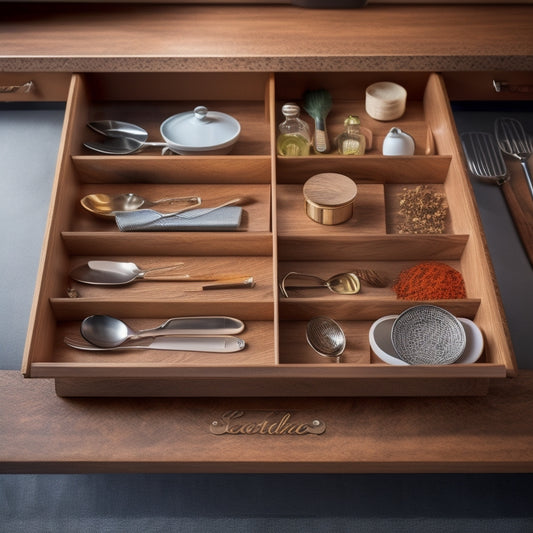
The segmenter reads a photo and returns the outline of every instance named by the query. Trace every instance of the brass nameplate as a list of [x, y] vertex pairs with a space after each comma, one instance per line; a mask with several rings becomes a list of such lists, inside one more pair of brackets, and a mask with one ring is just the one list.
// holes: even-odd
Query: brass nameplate
[[210, 427], [211, 434], [220, 435], [289, 435], [298, 436], [311, 434], [318, 435], [324, 433], [326, 429], [326, 423], [318, 419], [313, 419], [309, 421], [302, 421], [301, 417], [285, 411], [248, 411], [233, 410], [225, 413], [218, 419], [211, 422]]

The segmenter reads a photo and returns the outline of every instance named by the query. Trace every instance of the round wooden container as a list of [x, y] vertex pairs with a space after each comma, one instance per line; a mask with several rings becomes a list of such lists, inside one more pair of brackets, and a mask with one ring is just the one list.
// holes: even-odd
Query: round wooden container
[[326, 225], [335, 225], [345, 222], [351, 218], [353, 214], [353, 206], [355, 198], [357, 194], [357, 186], [352, 179], [344, 175], [335, 173], [322, 173], [313, 176], [307, 180], [303, 187], [303, 191], [305, 202], [306, 214], [314, 221]]
[[399, 118], [404, 114], [406, 106], [407, 91], [402, 86], [392, 82], [385, 82], [372, 83], [366, 90], [365, 99], [365, 109], [368, 115], [377, 120], [382, 121], [386, 121], [395, 120]]

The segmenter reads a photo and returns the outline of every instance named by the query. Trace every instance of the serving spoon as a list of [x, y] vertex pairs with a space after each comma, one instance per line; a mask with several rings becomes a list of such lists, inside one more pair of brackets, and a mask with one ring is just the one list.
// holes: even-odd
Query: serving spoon
[[[286, 289], [306, 289], [327, 288], [332, 292], [337, 294], [348, 295], [357, 294], [360, 290], [360, 281], [358, 276], [350, 272], [337, 274], [325, 280], [318, 276], [296, 272], [288, 272], [283, 278], [280, 284], [280, 290], [283, 296], [287, 298], [289, 297]], [[319, 285], [286, 286], [286, 282], [289, 277], [312, 279], [318, 281]]]
[[156, 274], [153, 278], [149, 274], [157, 271], [174, 269], [183, 265], [185, 263], [181, 262], [167, 266], [155, 267], [148, 269], [142, 269], [132, 262], [126, 262], [102, 260], [93, 260], [86, 263], [75, 268], [68, 274], [72, 279], [81, 283], [103, 285], [118, 285], [127, 284], [137, 280], [148, 279], [159, 279]]
[[141, 141], [135, 138], [127, 137], [107, 137], [103, 140], [98, 142], [89, 141], [82, 144], [89, 149], [107, 155], [127, 155], [146, 147], [158, 147], [170, 149], [169, 145], [164, 142], [151, 142]]
[[197, 196], [166, 198], [150, 201], [139, 195], [132, 193], [127, 193], [115, 195], [110, 195], [103, 193], [95, 193], [84, 196], [80, 201], [82, 207], [91, 213], [97, 216], [107, 218], [113, 218], [118, 211], [134, 211], [143, 208], [147, 208], [158, 205], [182, 202], [193, 204], [192, 207], [198, 207], [201, 203], [201, 198]]
[[138, 280], [157, 281], [222, 281], [235, 280], [246, 277], [242, 274], [233, 273], [221, 274], [161, 274], [160, 271], [174, 269], [184, 264], [183, 262], [168, 266], [150, 268], [144, 270], [140, 268], [133, 262], [126, 262], [102, 260], [92, 260], [87, 263], [74, 268], [68, 275], [75, 281], [91, 285], [99, 285], [116, 286], [129, 284]]
[[500, 118], [495, 121], [495, 135], [499, 146], [502, 152], [517, 159], [521, 164], [531, 196], [533, 197], [533, 179], [527, 163], [529, 158], [533, 152], [533, 142], [526, 133], [521, 122], [515, 118]]
[[132, 138], [142, 142], [148, 141], [148, 132], [143, 128], [135, 124], [114, 120], [100, 120], [90, 122], [86, 125], [94, 131], [102, 135], [109, 137], [123, 137]]
[[80, 331], [83, 338], [93, 345], [102, 348], [115, 348], [127, 342], [147, 338], [172, 335], [231, 335], [241, 333], [244, 329], [244, 323], [238, 319], [222, 316], [190, 317], [169, 319], [158, 327], [137, 331], [129, 327], [126, 323], [119, 319], [108, 315], [92, 315], [83, 320], [80, 327]]

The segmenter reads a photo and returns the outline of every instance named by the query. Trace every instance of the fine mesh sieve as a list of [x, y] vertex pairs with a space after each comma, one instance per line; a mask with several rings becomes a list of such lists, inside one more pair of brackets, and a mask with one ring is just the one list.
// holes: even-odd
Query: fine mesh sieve
[[399, 358], [410, 364], [425, 365], [444, 365], [454, 363], [462, 354], [466, 345], [466, 336], [463, 326], [456, 317], [444, 309], [434, 305], [418, 305], [410, 308], [400, 314], [393, 324], [391, 332], [391, 340]]
[[340, 325], [334, 320], [327, 317], [320, 316], [312, 319], [307, 323], [306, 337], [309, 344], [318, 354], [322, 356], [336, 359], [338, 364], [346, 346], [346, 337]]

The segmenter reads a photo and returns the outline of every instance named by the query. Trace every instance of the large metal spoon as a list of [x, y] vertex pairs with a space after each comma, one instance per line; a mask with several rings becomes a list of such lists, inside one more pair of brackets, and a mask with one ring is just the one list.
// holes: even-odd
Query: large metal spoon
[[86, 142], [82, 144], [87, 148], [100, 153], [108, 155], [125, 155], [133, 153], [145, 147], [160, 147], [169, 149], [168, 143], [162, 142], [144, 142], [134, 138], [126, 137], [107, 137], [103, 140], [98, 142]]
[[312, 319], [307, 323], [306, 337], [309, 344], [319, 355], [331, 358], [335, 358], [338, 364], [346, 346], [346, 338], [342, 329], [338, 323], [330, 318], [321, 316]]
[[147, 208], [162, 204], [170, 204], [180, 202], [185, 202], [193, 205], [193, 207], [201, 205], [201, 198], [197, 196], [166, 198], [150, 201], [143, 197], [133, 193], [127, 193], [115, 195], [110, 195], [102, 193], [96, 193], [87, 195], [80, 200], [82, 207], [91, 213], [97, 216], [107, 218], [113, 218], [118, 211], [134, 211], [143, 208]]
[[167, 266], [157, 267], [146, 269], [142, 269], [132, 262], [127, 262], [100, 260], [93, 260], [85, 264], [75, 268], [68, 274], [72, 279], [81, 283], [101, 285], [121, 285], [130, 283], [137, 280], [148, 279], [159, 279], [156, 274], [153, 278], [149, 274], [153, 272], [164, 270], [170, 270], [181, 266], [185, 263], [182, 262]]
[[83, 338], [95, 346], [103, 348], [111, 348], [119, 346], [127, 342], [152, 337], [175, 335], [232, 335], [242, 332], [244, 328], [244, 323], [238, 319], [222, 316], [190, 317], [169, 319], [158, 327], [150, 329], [135, 331], [121, 320], [107, 315], [92, 315], [83, 320], [80, 327], [80, 331]]
[[148, 141], [148, 132], [140, 126], [126, 122], [114, 120], [100, 120], [90, 122], [86, 125], [94, 131], [102, 135], [109, 137], [123, 137], [132, 138], [142, 142]]
[[[306, 289], [327, 288], [332, 292], [337, 294], [348, 295], [357, 294], [360, 290], [360, 281], [358, 276], [350, 272], [337, 274], [325, 280], [318, 276], [296, 272], [288, 272], [283, 278], [280, 284], [280, 290], [283, 296], [287, 298], [289, 297], [287, 290], [290, 289]], [[291, 277], [310, 279], [318, 281], [319, 285], [310, 285], [288, 286], [286, 285], [287, 279]]]
[[126, 285], [138, 280], [159, 281], [222, 281], [235, 280], [246, 277], [242, 274], [233, 273], [219, 274], [172, 274], [160, 273], [160, 271], [169, 270], [179, 267], [182, 263], [161, 267], [156, 267], [144, 270], [140, 269], [134, 262], [126, 262], [102, 260], [92, 260], [87, 263], [74, 268], [69, 274], [72, 280], [91, 285], [117, 286]]

